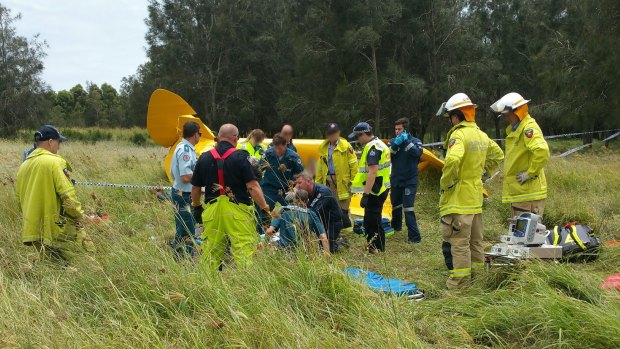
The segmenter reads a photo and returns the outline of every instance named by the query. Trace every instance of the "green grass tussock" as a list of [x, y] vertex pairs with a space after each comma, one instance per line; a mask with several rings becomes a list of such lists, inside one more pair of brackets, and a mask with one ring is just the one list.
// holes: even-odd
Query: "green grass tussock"
[[[349, 236], [350, 249], [331, 258], [299, 252], [285, 255], [264, 250], [257, 252], [252, 267], [244, 269], [229, 265], [220, 273], [207, 273], [194, 261], [175, 262], [166, 243], [174, 235], [173, 206], [142, 190], [77, 187], [86, 212], [107, 211], [112, 220], [87, 227], [99, 250], [94, 256], [82, 255], [67, 269], [35, 256], [34, 251], [21, 244], [21, 218], [15, 197], [14, 180], [26, 144], [0, 140], [0, 347], [97, 348], [198, 348], [232, 347], [267, 348], [620, 348], [620, 293], [603, 291], [599, 286], [607, 275], [620, 272], [620, 247], [604, 247], [598, 260], [588, 263], [526, 262], [514, 268], [496, 268], [476, 275], [472, 288], [457, 293], [444, 290], [446, 272], [440, 248], [437, 173], [424, 172], [415, 206], [424, 242], [418, 245], [406, 245], [404, 233], [387, 239], [387, 254], [372, 257], [363, 252], [364, 238]], [[597, 148], [563, 159], [553, 158], [546, 169], [550, 190], [544, 220], [548, 225], [564, 223], [571, 218], [590, 225], [605, 240], [620, 239], [620, 176], [620, 153], [617, 148]], [[148, 143], [137, 146], [113, 133], [112, 140], [65, 143], [60, 150], [75, 168], [74, 179], [82, 181], [167, 185], [161, 166], [166, 150]], [[426, 293], [427, 299], [419, 303], [380, 295], [343, 275], [342, 268], [357, 267], [417, 283]], [[489, 245], [505, 232], [509, 209], [500, 201], [501, 179], [500, 175], [488, 184], [490, 199], [485, 202], [485, 238]]]

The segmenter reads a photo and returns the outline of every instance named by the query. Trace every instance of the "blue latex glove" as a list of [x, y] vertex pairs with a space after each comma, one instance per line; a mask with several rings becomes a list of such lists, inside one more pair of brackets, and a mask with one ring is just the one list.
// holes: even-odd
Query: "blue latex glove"
[[396, 145], [400, 145], [405, 141], [407, 140], [407, 136], [405, 131], [404, 130], [401, 134], [394, 138], [394, 142], [392, 142]]
[[408, 140], [408, 135], [407, 131], [403, 131], [400, 136], [401, 138], [402, 136], [402, 140], [401, 144], [404, 143], [406, 143]]

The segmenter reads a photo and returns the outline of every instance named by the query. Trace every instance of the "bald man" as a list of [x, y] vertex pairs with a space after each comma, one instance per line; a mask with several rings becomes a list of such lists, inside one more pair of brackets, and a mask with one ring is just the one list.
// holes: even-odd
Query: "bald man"
[[[249, 160], [249, 153], [236, 150], [239, 134], [237, 127], [231, 124], [223, 124], [218, 133], [219, 142], [216, 147], [209, 151], [202, 154], [197, 163], [191, 180], [192, 188], [192, 204], [196, 221], [204, 225], [203, 240], [207, 241], [202, 260], [209, 270], [215, 271], [221, 267], [222, 259], [227, 246], [227, 240], [231, 245], [231, 252], [237, 264], [243, 266], [251, 265], [251, 258], [259, 241], [255, 229], [256, 223], [254, 203], [266, 212], [270, 211]], [[204, 201], [205, 207], [201, 201], [203, 186], [205, 196]]]

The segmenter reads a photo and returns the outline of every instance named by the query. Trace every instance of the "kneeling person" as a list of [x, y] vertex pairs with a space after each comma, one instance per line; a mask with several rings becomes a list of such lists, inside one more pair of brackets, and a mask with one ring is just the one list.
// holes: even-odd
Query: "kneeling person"
[[280, 231], [280, 238], [279, 243], [281, 247], [286, 248], [294, 247], [299, 245], [299, 241], [310, 233], [314, 233], [320, 239], [322, 247], [325, 252], [329, 251], [329, 243], [325, 229], [315, 212], [307, 208], [308, 200], [308, 193], [304, 190], [295, 190], [293, 205], [283, 206], [279, 213], [282, 218], [274, 218], [271, 223], [271, 226], [267, 229], [266, 234], [271, 235], [276, 231]]
[[329, 240], [330, 252], [335, 253], [338, 249], [338, 245], [337, 241], [343, 226], [342, 212], [336, 198], [330, 188], [314, 182], [312, 175], [308, 171], [304, 171], [296, 177], [296, 188], [304, 190], [309, 194], [309, 207], [314, 210], [327, 230]]

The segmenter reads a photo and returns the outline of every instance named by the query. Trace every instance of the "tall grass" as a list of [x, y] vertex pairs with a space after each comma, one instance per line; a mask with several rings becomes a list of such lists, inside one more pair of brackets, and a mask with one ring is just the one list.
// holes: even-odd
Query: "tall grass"
[[[90, 196], [94, 191], [112, 220], [88, 227], [99, 251], [93, 256], [83, 255], [67, 270], [41, 259], [19, 241], [21, 220], [15, 197], [14, 180], [25, 143], [0, 142], [0, 347], [39, 347], [62, 348], [93, 347], [132, 348], [246, 347], [257, 348], [342, 348], [482, 348], [486, 347], [533, 348], [620, 348], [620, 294], [601, 291], [600, 284], [605, 275], [620, 272], [620, 247], [604, 247], [599, 260], [586, 264], [566, 264], [547, 262], [526, 263], [513, 269], [496, 269], [476, 275], [473, 287], [463, 292], [449, 292], [444, 289], [446, 273], [441, 254], [437, 210], [438, 193], [436, 174], [424, 173], [416, 207], [423, 243], [409, 246], [404, 235], [388, 238], [386, 254], [372, 257], [363, 253], [364, 239], [349, 235], [350, 249], [329, 259], [313, 254], [282, 255], [259, 250], [250, 269], [227, 266], [222, 273], [208, 273], [193, 261], [175, 262], [166, 243], [174, 235], [173, 206], [142, 190], [79, 187], [79, 196], [88, 212], [94, 212], [97, 206]], [[545, 214], [545, 224], [560, 223], [572, 218], [589, 224], [606, 240], [620, 238], [619, 150], [596, 149], [564, 159], [553, 158], [546, 171], [551, 190]], [[162, 184], [165, 177], [161, 165], [167, 150], [148, 145], [138, 147], [124, 141], [101, 141], [96, 144], [64, 143], [60, 152], [73, 164], [77, 181], [104, 181], [143, 184]], [[427, 299], [419, 303], [378, 295], [343, 275], [341, 271], [346, 266], [365, 268], [385, 275], [415, 282], [426, 291]], [[501, 177], [489, 183], [490, 198], [485, 204], [485, 237], [489, 244], [504, 232], [509, 209], [500, 202]]]

